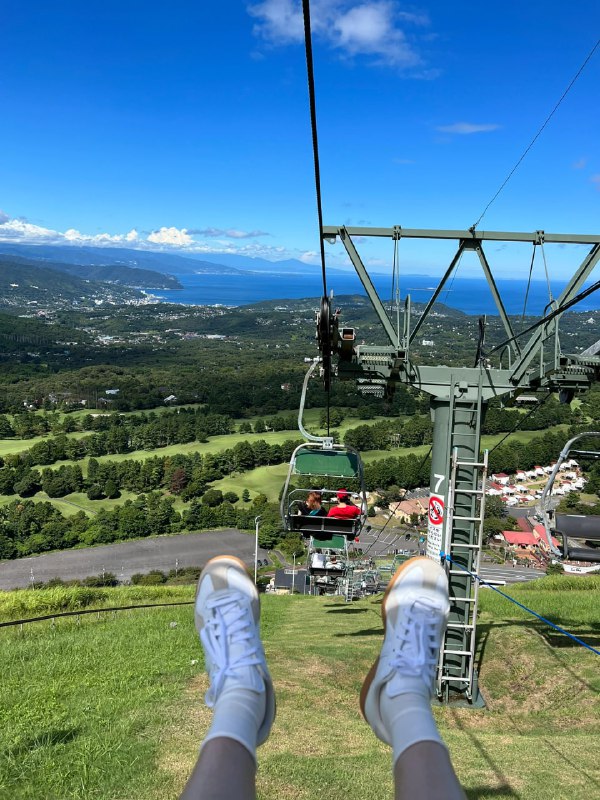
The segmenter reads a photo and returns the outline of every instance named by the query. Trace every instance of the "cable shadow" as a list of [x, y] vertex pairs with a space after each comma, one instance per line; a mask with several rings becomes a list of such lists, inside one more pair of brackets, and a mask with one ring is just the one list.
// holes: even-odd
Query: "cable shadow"
[[[566, 671], [580, 688], [584, 688], [594, 693], [598, 692], [598, 688], [576, 673], [574, 669], [561, 658], [560, 651], [583, 646], [565, 636], [549, 629], [544, 623], [536, 621], [520, 621], [516, 620], [509, 622], [490, 622], [479, 625], [477, 629], [477, 648], [481, 637], [484, 648], [492, 628], [524, 628], [537, 635], [547, 647], [549, 652], [557, 663], [558, 666]], [[591, 645], [590, 639], [595, 640], [597, 625], [592, 625], [589, 629], [577, 631], [577, 636]], [[483, 662], [483, 653], [481, 653], [477, 663], [480, 669]], [[554, 639], [561, 640], [559, 645], [554, 644]], [[566, 627], [563, 622], [562, 627]], [[565, 640], [566, 644], [561, 641]]]
[[511, 786], [507, 777], [500, 768], [473, 732], [468, 729], [462, 722], [460, 718], [457, 714], [453, 714], [454, 720], [459, 730], [465, 734], [471, 741], [475, 748], [486, 762], [495, 776], [500, 785], [496, 787], [477, 787], [465, 790], [469, 800], [476, 800], [481, 797], [487, 797], [493, 795], [500, 795], [511, 798], [520, 798], [520, 796]]
[[[552, 751], [566, 764], [574, 770], [577, 774], [584, 775], [590, 783], [597, 787], [600, 787], [600, 782], [598, 781], [588, 773], [581, 768], [581, 765], [576, 763], [571, 760], [560, 750], [544, 737], [540, 740]], [[520, 733], [518, 726], [513, 718], [510, 719], [516, 730]]]

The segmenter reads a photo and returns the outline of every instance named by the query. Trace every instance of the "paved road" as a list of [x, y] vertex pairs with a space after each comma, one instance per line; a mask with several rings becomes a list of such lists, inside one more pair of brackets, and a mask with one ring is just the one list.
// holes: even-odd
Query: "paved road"
[[[90, 548], [71, 550], [9, 561], [0, 562], [0, 590], [30, 586], [32, 573], [35, 581], [46, 581], [54, 577], [59, 577], [65, 580], [80, 579], [88, 576], [101, 574], [103, 569], [116, 574], [120, 581], [128, 581], [132, 574], [157, 569], [167, 571], [174, 568], [177, 559], [179, 567], [190, 566], [201, 566], [214, 556], [226, 553], [236, 555], [249, 565], [254, 563], [254, 536], [230, 529], [218, 531], [157, 537]], [[258, 559], [265, 559], [268, 555], [266, 551], [259, 548]]]
[[374, 529], [370, 532], [363, 531], [360, 537], [360, 541], [355, 546], [372, 556], [378, 556], [393, 555], [396, 549], [410, 551], [411, 554], [418, 554], [418, 543], [414, 538], [409, 541], [405, 540], [405, 530], [400, 535], [392, 529], [385, 529], [382, 534], [379, 529]]
[[513, 583], [530, 581], [545, 575], [544, 571], [540, 569], [527, 568], [520, 566], [513, 567], [508, 565], [491, 565], [487, 564], [481, 567], [480, 572], [481, 577], [490, 582], [499, 581], [504, 581], [508, 584]]

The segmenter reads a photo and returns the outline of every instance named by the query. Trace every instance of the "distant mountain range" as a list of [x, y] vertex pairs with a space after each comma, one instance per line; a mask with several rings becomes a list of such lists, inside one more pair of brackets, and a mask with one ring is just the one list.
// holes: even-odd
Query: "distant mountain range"
[[[147, 288], [176, 289], [178, 285], [165, 285], [165, 275], [202, 273], [219, 274], [237, 274], [239, 271], [229, 266], [189, 258], [169, 253], [133, 250], [128, 248], [106, 247], [86, 247], [63, 245], [31, 245], [0, 242], [0, 253], [22, 257], [32, 261], [52, 262], [57, 266], [61, 264], [82, 267], [118, 267], [126, 271], [122, 273], [125, 279], [119, 281], [125, 285], [131, 285], [127, 282], [135, 279], [135, 286], [143, 286]], [[146, 283], [140, 282], [137, 272], [141, 270], [152, 272]], [[83, 269], [69, 271], [81, 277], [89, 277]], [[118, 273], [112, 272], [113, 278], [96, 276], [95, 280], [113, 280]], [[136, 273], [132, 275], [134, 269]]]
[[[179, 254], [114, 247], [87, 247], [64, 245], [31, 245], [0, 242], [0, 253], [23, 257], [30, 260], [67, 264], [80, 267], [120, 267], [124, 269], [151, 270], [156, 274], [145, 283], [136, 279], [133, 284], [131, 274], [123, 272], [124, 280], [118, 280], [125, 285], [143, 286], [147, 288], [179, 288], [175, 286], [158, 285], [156, 273], [171, 275], [208, 274], [237, 274], [251, 272], [283, 274], [313, 275], [321, 269], [320, 265], [308, 264], [296, 259], [288, 259], [274, 262], [261, 258], [229, 254]], [[93, 277], [80, 269], [69, 273], [98, 280], [117, 280], [112, 272], [113, 277], [100, 277], [100, 272]], [[328, 273], [345, 272], [328, 267]]]
[[[267, 272], [277, 274], [290, 274], [311, 275], [321, 271], [321, 265], [309, 264], [297, 259], [288, 259], [274, 262], [266, 259], [232, 254], [205, 254], [200, 256], [188, 255], [189, 260], [203, 259], [202, 263], [213, 263], [233, 267], [239, 271]], [[327, 273], [348, 273], [346, 271], [327, 266]]]

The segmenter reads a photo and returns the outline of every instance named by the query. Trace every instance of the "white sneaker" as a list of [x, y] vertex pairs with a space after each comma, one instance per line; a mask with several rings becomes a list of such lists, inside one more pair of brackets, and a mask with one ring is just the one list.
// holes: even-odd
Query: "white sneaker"
[[405, 562], [396, 572], [386, 590], [382, 605], [382, 615], [384, 623], [384, 640], [380, 654], [366, 677], [361, 691], [360, 702], [363, 715], [381, 741], [391, 744], [390, 737], [381, 715], [381, 705], [386, 699], [410, 692], [432, 695], [439, 652], [446, 626], [449, 610], [448, 585], [446, 573], [440, 565], [427, 557], [417, 557]]
[[234, 685], [260, 693], [266, 693], [266, 707], [264, 719], [259, 724], [257, 744], [262, 744], [268, 736], [275, 716], [275, 695], [259, 633], [260, 603], [257, 589], [247, 573], [244, 563], [234, 556], [220, 556], [210, 560], [203, 569], [198, 582], [195, 605], [195, 622], [205, 653], [206, 666], [210, 681], [210, 686], [205, 697], [207, 706], [213, 708], [227, 680], [228, 691]]

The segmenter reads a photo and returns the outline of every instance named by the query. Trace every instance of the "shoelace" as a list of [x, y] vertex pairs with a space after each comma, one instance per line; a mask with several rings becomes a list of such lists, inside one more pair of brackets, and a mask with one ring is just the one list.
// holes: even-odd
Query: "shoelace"
[[398, 676], [407, 675], [422, 677], [429, 687], [432, 683], [437, 665], [439, 646], [439, 636], [440, 622], [439, 609], [436, 605], [425, 600], [417, 600], [405, 613], [404, 623], [396, 632], [390, 665], [398, 671]]
[[[233, 677], [240, 668], [256, 666], [261, 664], [260, 646], [251, 609], [245, 596], [239, 592], [231, 592], [226, 595], [208, 598], [206, 608], [214, 613], [206, 621], [200, 633], [201, 640], [211, 665], [211, 685], [206, 695], [206, 702], [209, 708], [213, 706], [227, 677]], [[233, 645], [240, 645], [240, 652], [235, 656], [231, 651]]]

